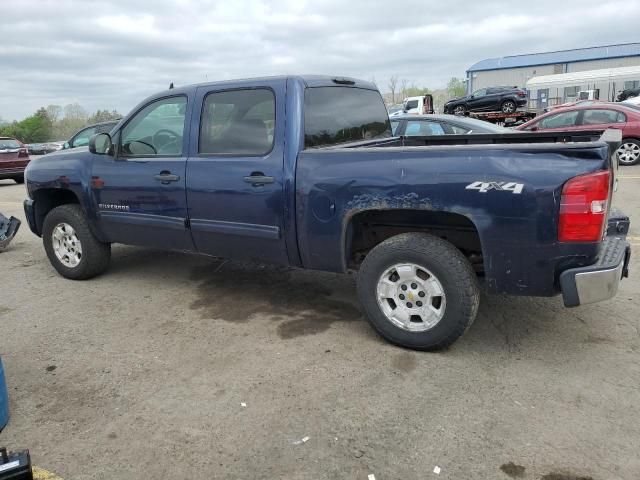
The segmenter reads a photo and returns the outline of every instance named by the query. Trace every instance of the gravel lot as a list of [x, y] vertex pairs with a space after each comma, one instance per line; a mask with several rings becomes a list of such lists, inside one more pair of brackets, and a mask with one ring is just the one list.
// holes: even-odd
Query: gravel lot
[[[68, 479], [365, 479], [372, 473], [377, 480], [440, 479], [640, 479], [640, 283], [639, 258], [632, 260], [631, 274], [613, 301], [566, 310], [560, 298], [483, 297], [477, 322], [450, 350], [433, 354], [402, 350], [379, 339], [361, 317], [356, 303], [354, 277], [237, 264], [209, 258], [120, 246], [114, 247], [110, 272], [92, 281], [74, 282], [60, 278], [47, 261], [39, 238], [31, 234], [25, 222], [10, 249], [0, 255], [0, 349], [9, 381], [12, 419], [0, 438], [0, 444], [30, 449], [35, 464]], [[640, 166], [623, 168], [616, 204], [632, 216], [632, 237], [637, 257], [640, 246]], [[22, 217], [23, 186], [0, 180], [0, 211]]]

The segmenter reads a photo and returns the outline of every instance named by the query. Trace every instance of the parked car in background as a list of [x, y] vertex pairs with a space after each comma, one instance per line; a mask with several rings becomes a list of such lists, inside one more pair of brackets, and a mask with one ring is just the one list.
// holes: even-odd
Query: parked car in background
[[391, 123], [392, 131], [395, 136], [422, 136], [441, 135], [464, 134], [501, 133], [513, 133], [514, 130], [498, 126], [488, 122], [467, 117], [445, 114], [432, 114], [419, 116], [409, 115], [398, 116], [390, 119]]
[[640, 106], [640, 96], [636, 96], [634, 97], [630, 97], [620, 103], [623, 105], [628, 106]]
[[620, 165], [633, 165], [640, 162], [640, 110], [632, 105], [620, 103], [592, 102], [590, 103], [582, 103], [569, 107], [555, 110], [539, 116], [515, 128], [519, 130], [528, 131], [590, 131], [611, 128], [622, 130], [622, 143], [616, 152]]
[[17, 183], [24, 183], [24, 171], [30, 160], [27, 147], [18, 140], [10, 137], [0, 137], [0, 179], [12, 179]]
[[503, 86], [497, 87], [490, 87], [477, 90], [470, 95], [448, 101], [444, 106], [444, 113], [452, 113], [458, 115], [463, 115], [468, 112], [487, 111], [501, 111], [504, 113], [514, 113], [518, 108], [527, 105], [527, 95], [525, 91], [517, 87]]
[[633, 89], [629, 89], [623, 90], [618, 96], [616, 101], [621, 102], [633, 97], [636, 97], [640, 95], [640, 88], [635, 88]]
[[108, 133], [117, 124], [119, 120], [111, 121], [94, 124], [83, 128], [74, 134], [68, 141], [64, 143], [62, 148], [67, 149], [79, 147], [88, 145], [91, 137], [96, 134], [101, 133]]
[[393, 117], [405, 114], [415, 115], [430, 114], [434, 113], [433, 106], [433, 98], [431, 94], [425, 94], [425, 95], [410, 97], [404, 99], [402, 109], [388, 116]]
[[387, 107], [387, 111], [390, 117], [391, 116], [398, 114], [399, 111], [400, 115], [403, 111], [403, 104], [394, 104]]

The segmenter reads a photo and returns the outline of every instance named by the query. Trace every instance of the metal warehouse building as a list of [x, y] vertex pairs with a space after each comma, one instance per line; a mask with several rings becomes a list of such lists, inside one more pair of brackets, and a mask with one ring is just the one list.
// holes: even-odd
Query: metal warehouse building
[[[528, 81], [536, 77], [624, 67], [640, 66], [640, 43], [623, 44], [541, 53], [510, 56], [483, 60], [471, 66], [467, 71], [467, 89], [469, 93], [486, 87], [504, 85], [511, 85], [525, 88]], [[560, 97], [555, 100], [559, 103], [575, 98], [576, 91], [584, 87], [577, 85], [568, 85], [560, 91]], [[640, 78], [626, 78], [615, 87], [618, 92], [623, 89], [640, 87]], [[602, 100], [612, 100], [613, 92], [603, 92]]]

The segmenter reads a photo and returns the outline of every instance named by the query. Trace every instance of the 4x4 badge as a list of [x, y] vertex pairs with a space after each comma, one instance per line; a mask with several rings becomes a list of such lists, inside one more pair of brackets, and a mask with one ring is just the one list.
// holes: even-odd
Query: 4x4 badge
[[509, 191], [515, 194], [521, 194], [524, 187], [524, 184], [512, 182], [488, 182], [476, 181], [464, 187], [465, 189], [472, 190], [477, 190], [481, 193], [486, 193], [491, 190], [504, 191]]

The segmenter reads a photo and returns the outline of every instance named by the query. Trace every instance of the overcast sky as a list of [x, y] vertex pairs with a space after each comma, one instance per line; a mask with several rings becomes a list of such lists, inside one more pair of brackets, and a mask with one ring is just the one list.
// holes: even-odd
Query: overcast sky
[[21, 119], [42, 106], [78, 102], [90, 111], [115, 108], [124, 114], [146, 96], [169, 86], [240, 77], [290, 73], [311, 73], [344, 75], [376, 80], [381, 90], [386, 92], [389, 76], [396, 75], [420, 86], [442, 88], [451, 76], [463, 77], [469, 65], [488, 57], [639, 41], [640, 1], [546, 0], [529, 1], [329, 0], [214, 1], [200, 0], [3, 0], [0, 18], [0, 117], [6, 120]]

